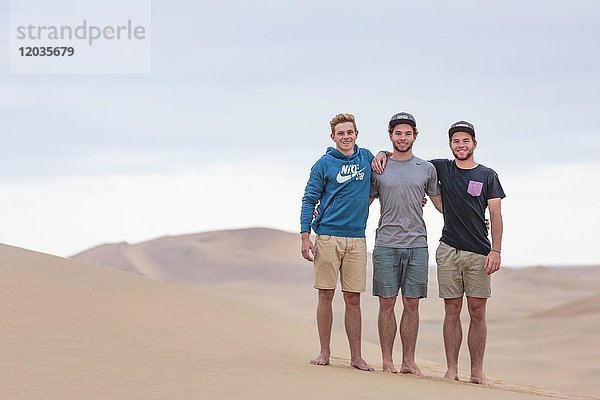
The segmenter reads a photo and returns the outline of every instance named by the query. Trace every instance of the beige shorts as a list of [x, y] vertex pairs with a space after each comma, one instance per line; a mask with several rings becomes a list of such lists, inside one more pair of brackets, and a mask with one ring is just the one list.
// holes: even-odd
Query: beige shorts
[[436, 252], [437, 272], [439, 291], [439, 297], [447, 299], [462, 297], [464, 293], [467, 297], [486, 298], [491, 297], [491, 276], [487, 274], [485, 270], [486, 256], [468, 251], [456, 249], [441, 241]]
[[318, 235], [315, 244], [316, 252], [314, 262], [315, 279], [314, 284], [314, 288], [319, 289], [333, 289], [337, 288], [338, 274], [340, 275], [341, 286], [343, 291], [360, 293], [366, 291], [366, 265], [367, 255], [365, 238], [342, 237], [326, 235]]

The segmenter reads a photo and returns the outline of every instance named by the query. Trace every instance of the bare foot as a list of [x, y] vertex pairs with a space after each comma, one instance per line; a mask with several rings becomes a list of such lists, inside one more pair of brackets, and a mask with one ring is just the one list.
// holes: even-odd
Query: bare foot
[[362, 358], [357, 358], [356, 360], [352, 360], [351, 362], [351, 366], [360, 370], [365, 371], [374, 371], [374, 369], [367, 364]]
[[458, 372], [457, 370], [453, 369], [448, 369], [444, 376], [444, 379], [454, 380], [459, 381]]
[[471, 375], [469, 382], [472, 383], [479, 384], [483, 385], [490, 386], [490, 382], [488, 378], [482, 373], [475, 375]]
[[314, 359], [312, 359], [309, 364], [323, 366], [329, 365], [329, 354], [325, 354], [321, 353], [319, 356]]
[[387, 372], [389, 373], [396, 374], [397, 372], [397, 371], [393, 363], [393, 361], [384, 361], [382, 366], [383, 368], [383, 372]]
[[412, 374], [416, 376], [417, 377], [423, 377], [423, 373], [422, 372], [416, 364], [405, 364], [403, 363], [400, 370], [400, 373], [405, 374]]

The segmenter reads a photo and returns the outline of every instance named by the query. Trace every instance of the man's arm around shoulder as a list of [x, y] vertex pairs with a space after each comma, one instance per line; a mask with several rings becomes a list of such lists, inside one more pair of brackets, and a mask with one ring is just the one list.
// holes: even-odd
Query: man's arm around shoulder
[[431, 200], [436, 209], [441, 213], [443, 213], [442, 199], [442, 195], [441, 194], [439, 195], [430, 195], [429, 197]]

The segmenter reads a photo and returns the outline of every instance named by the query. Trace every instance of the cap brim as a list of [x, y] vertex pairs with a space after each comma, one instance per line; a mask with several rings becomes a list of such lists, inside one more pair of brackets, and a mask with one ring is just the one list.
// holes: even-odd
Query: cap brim
[[473, 137], [475, 137], [475, 131], [469, 127], [459, 126], [460, 127], [456, 127], [450, 128], [448, 133], [450, 138], [451, 138], [454, 133], [459, 132], [464, 132], [469, 134]]
[[416, 123], [413, 121], [409, 119], [396, 119], [398, 120], [393, 120], [389, 122], [389, 126], [390, 128], [394, 127], [399, 124], [407, 124], [413, 126], [411, 127], [416, 127]]

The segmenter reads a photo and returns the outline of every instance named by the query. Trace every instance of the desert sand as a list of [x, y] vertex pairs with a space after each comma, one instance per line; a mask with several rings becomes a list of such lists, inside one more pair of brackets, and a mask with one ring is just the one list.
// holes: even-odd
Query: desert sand
[[[596, 379], [600, 374], [600, 347], [596, 344], [600, 336], [600, 268], [550, 268], [537, 267], [522, 269], [504, 268], [493, 277], [493, 296], [488, 305], [488, 344], [485, 363], [486, 373], [498, 385], [504, 387], [512, 385], [536, 386], [560, 392], [600, 398], [600, 382]], [[241, 230], [212, 232], [161, 238], [133, 245], [124, 243], [100, 246], [74, 256], [78, 260], [105, 265], [200, 290], [213, 296], [249, 305], [258, 310], [309, 326], [303, 337], [307, 346], [303, 353], [304, 360], [310, 358], [317, 351], [317, 339], [314, 324], [315, 291], [312, 287], [312, 265], [299, 257], [299, 235], [267, 229], [247, 229]], [[431, 271], [429, 297], [421, 302], [421, 323], [417, 348], [418, 362], [429, 367], [429, 376], [433, 379], [443, 375], [444, 356], [441, 335], [443, 303], [438, 297], [435, 271]], [[363, 298], [363, 337], [366, 349], [373, 349], [366, 361], [374, 364], [380, 363], [376, 325], [377, 301], [367, 290]], [[342, 335], [341, 345], [344, 350], [341, 296], [336, 296], [334, 330]], [[461, 379], [468, 379], [468, 353], [464, 343], [460, 361]], [[465, 320], [463, 326], [466, 332], [466, 310], [462, 310]], [[397, 365], [401, 360], [398, 354], [395, 358]], [[395, 349], [401, 350], [398, 340]]]
[[[332, 366], [322, 367], [309, 365], [308, 358], [313, 354], [315, 337], [314, 327], [246, 305], [222, 299], [196, 290], [123, 272], [0, 244], [0, 270], [2, 277], [0, 316], [2, 324], [0, 368], [0, 398], [9, 400], [62, 399], [302, 399], [306, 398], [385, 399], [400, 397], [404, 399], [527, 399], [574, 398], [526, 386], [501, 383], [495, 389], [439, 379], [440, 366], [429, 362], [421, 364], [427, 378], [419, 379], [380, 372], [364, 372], [348, 367], [348, 353], [344, 335], [334, 334]], [[363, 349], [365, 358], [376, 365], [378, 346], [365, 343]]]

